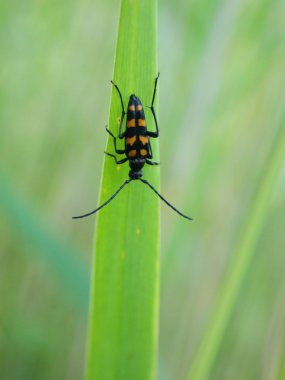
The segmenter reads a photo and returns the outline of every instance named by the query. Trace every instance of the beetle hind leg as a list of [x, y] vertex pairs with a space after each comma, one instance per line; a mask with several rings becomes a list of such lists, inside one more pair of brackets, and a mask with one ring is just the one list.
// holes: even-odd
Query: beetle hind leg
[[121, 103], [122, 110], [120, 122], [119, 129], [119, 138], [121, 139], [125, 137], [125, 132], [122, 132], [122, 130], [124, 119], [126, 113], [124, 107], [122, 95], [120, 90], [117, 84], [115, 83], [111, 80], [111, 82], [116, 89], [119, 95]]
[[160, 74], [158, 72], [157, 78], [156, 76], [155, 82], [153, 94], [151, 106], [148, 108], [150, 108], [154, 119], [156, 130], [155, 132], [148, 131], [147, 134], [150, 137], [155, 138], [159, 137], [159, 132], [158, 123], [154, 107], [154, 103], [156, 95], [157, 86], [158, 80]]

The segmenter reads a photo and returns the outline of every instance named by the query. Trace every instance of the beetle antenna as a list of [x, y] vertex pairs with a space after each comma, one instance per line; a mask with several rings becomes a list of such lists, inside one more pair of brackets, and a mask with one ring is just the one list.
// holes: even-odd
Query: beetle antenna
[[148, 181], [140, 178], [140, 182], [141, 181], [149, 186], [161, 199], [162, 200], [171, 208], [181, 216], [189, 220], [193, 220], [193, 219], [185, 215], [178, 210], [171, 204], [160, 194], [158, 192]]
[[90, 212], [83, 215], [71, 217], [74, 219], [77, 219], [87, 217], [95, 213], [101, 209], [113, 200], [116, 196], [128, 183], [132, 181], [132, 179], [127, 179], [120, 187], [109, 199], [96, 209]]

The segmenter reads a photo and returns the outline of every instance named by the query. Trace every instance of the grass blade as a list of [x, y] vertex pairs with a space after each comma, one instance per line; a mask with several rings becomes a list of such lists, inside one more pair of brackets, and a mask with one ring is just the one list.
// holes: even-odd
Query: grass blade
[[260, 179], [253, 202], [249, 209], [247, 218], [243, 227], [243, 231], [238, 242], [234, 261], [227, 274], [218, 302], [210, 320], [203, 340], [186, 378], [189, 380], [202, 380], [209, 379], [212, 366], [216, 357], [229, 320], [230, 316], [241, 286], [255, 250], [255, 247], [262, 228], [264, 224], [270, 198], [276, 179], [282, 165], [285, 146], [285, 131], [284, 127], [285, 117], [284, 113], [280, 119], [276, 134], [263, 172]]
[[0, 209], [5, 217], [5, 226], [11, 224], [12, 227], [23, 240], [29, 242], [34, 249], [28, 250], [23, 250], [23, 252], [28, 252], [34, 260], [40, 261], [46, 264], [48, 268], [47, 276], [58, 279], [58, 288], [62, 290], [64, 297], [74, 303], [78, 310], [86, 314], [88, 309], [89, 275], [87, 267], [81, 258], [81, 252], [57, 237], [55, 231], [43, 221], [40, 211], [36, 209], [32, 202], [26, 199], [13, 189], [7, 176], [0, 172]]
[[[114, 200], [98, 213], [97, 221], [91, 302], [87, 367], [87, 380], [154, 379], [156, 375], [158, 296], [158, 274], [159, 228], [159, 200], [148, 187], [139, 181], [131, 181]], [[138, 0], [130, 1], [122, 0], [114, 73], [114, 81], [120, 88], [126, 109], [129, 96], [133, 93], [139, 96], [145, 106], [151, 104], [154, 81], [157, 74], [156, 47], [156, 1], [148, 0], [142, 2]], [[111, 157], [105, 156], [99, 205], [106, 201], [124, 182], [128, 177], [128, 164], [116, 165]], [[117, 136], [121, 106], [118, 94], [113, 87], [108, 128]], [[144, 167], [144, 177], [159, 191], [159, 168]], [[155, 130], [154, 123], [150, 111], [145, 109], [148, 130]], [[114, 153], [113, 140], [109, 138], [106, 151]], [[155, 160], [157, 160], [157, 144], [154, 140], [152, 144]]]

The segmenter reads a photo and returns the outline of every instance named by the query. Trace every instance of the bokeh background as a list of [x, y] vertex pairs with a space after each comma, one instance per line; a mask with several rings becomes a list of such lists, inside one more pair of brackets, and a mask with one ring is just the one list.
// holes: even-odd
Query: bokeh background
[[[73, 221], [71, 215], [91, 209], [96, 205], [106, 137], [104, 127], [107, 123], [119, 9], [118, 1], [80, 0], [10, 0], [0, 4], [0, 348], [0, 378], [4, 380], [32, 380], [83, 380], [89, 284], [94, 225], [94, 218]], [[285, 105], [285, 2], [281, 0], [242, 1], [238, 0], [159, 0], [159, 17], [160, 123], [162, 194], [179, 208], [196, 220], [190, 225], [162, 204], [161, 295], [160, 322], [159, 374], [161, 380], [183, 380], [198, 348], [231, 264], [246, 231], [250, 226], [252, 205], [266, 183], [266, 170], [270, 166], [279, 135], [283, 136]], [[248, 267], [211, 373], [211, 380], [252, 379], [265, 380], [285, 378], [285, 328], [285, 240], [284, 205], [285, 161], [281, 159], [276, 166], [269, 198], [265, 203], [258, 232], [255, 238]]]

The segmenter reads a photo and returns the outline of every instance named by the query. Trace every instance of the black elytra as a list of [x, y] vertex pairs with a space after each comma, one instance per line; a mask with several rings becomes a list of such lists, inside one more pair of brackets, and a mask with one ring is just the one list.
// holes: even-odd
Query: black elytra
[[[113, 154], [106, 152], [104, 153], [113, 158], [118, 165], [123, 164], [128, 161], [130, 166], [129, 177], [109, 199], [96, 209], [86, 214], [73, 217], [75, 219], [86, 217], [95, 213], [104, 207], [115, 198], [118, 193], [128, 184], [134, 180], [139, 180], [150, 187], [165, 203], [181, 216], [191, 221], [192, 219], [179, 211], [172, 205], [146, 180], [141, 178], [143, 174], [142, 170], [145, 164], [152, 165], [158, 165], [158, 163], [150, 160], [154, 157], [153, 156], [149, 137], [150, 138], [157, 138], [159, 135], [158, 123], [154, 107], [154, 103], [155, 99], [159, 74], [158, 74], [155, 80], [152, 102], [150, 108], [154, 119], [156, 131], [152, 132], [147, 130], [145, 116], [143, 106], [140, 100], [136, 95], [132, 94], [129, 99], [127, 112], [125, 112], [122, 96], [118, 85], [111, 81], [117, 91], [120, 98], [122, 109], [118, 137], [120, 139], [124, 139], [125, 143], [125, 149], [117, 149], [117, 139], [107, 127], [106, 130], [113, 138], [115, 152], [120, 155], [124, 153], [125, 157], [120, 160]], [[126, 129], [122, 131], [124, 120], [126, 114], [127, 114]]]

